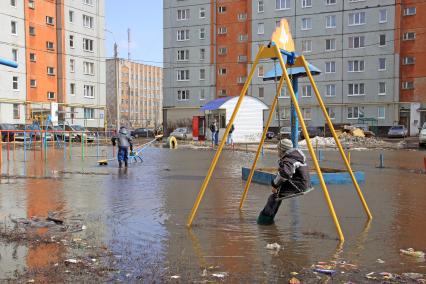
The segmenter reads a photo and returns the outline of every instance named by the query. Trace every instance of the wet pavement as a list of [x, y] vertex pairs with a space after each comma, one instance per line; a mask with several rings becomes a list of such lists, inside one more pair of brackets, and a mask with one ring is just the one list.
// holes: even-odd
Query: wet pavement
[[[200, 281], [204, 280], [242, 282], [281, 282], [290, 280], [292, 271], [300, 273], [298, 277], [305, 282], [317, 281], [315, 273], [304, 278], [304, 271], [316, 263], [335, 261], [340, 264], [349, 263], [358, 267], [351, 270], [336, 269], [344, 281], [365, 282], [365, 274], [372, 272], [404, 273], [409, 272], [426, 273], [426, 263], [424, 259], [400, 255], [399, 249], [412, 248], [426, 252], [426, 220], [424, 211], [426, 200], [426, 176], [423, 172], [423, 158], [426, 152], [406, 150], [382, 151], [378, 150], [352, 151], [353, 168], [366, 172], [366, 182], [361, 185], [374, 219], [368, 223], [360, 202], [352, 185], [329, 185], [329, 190], [346, 239], [344, 246], [340, 245], [320, 187], [304, 197], [285, 201], [276, 217], [276, 224], [271, 226], [257, 226], [256, 219], [270, 192], [270, 187], [252, 184], [243, 212], [237, 209], [244, 185], [241, 179], [241, 166], [250, 166], [254, 153], [225, 151], [222, 156], [196, 216], [192, 229], [188, 230], [185, 225], [199, 189], [214, 154], [211, 150], [147, 148], [143, 155], [144, 163], [131, 164], [129, 170], [119, 169], [114, 161], [104, 168], [97, 165], [97, 147], [89, 147], [83, 161], [78, 148], [73, 150], [73, 158], [64, 160], [63, 150], [49, 151], [46, 164], [39, 153], [29, 156], [26, 163], [22, 162], [23, 154], [19, 149], [15, 155], [16, 162], [3, 160], [2, 175], [0, 186], [0, 220], [4, 226], [11, 226], [10, 217], [29, 218], [33, 216], [47, 217], [49, 211], [61, 212], [65, 219], [79, 215], [87, 229], [75, 235], [98, 245], [105, 245], [114, 254], [114, 274], [108, 278], [125, 281], [140, 280]], [[56, 244], [30, 246], [0, 241], [0, 279], [9, 279], [28, 269], [39, 269], [73, 256], [73, 251]], [[343, 168], [336, 151], [326, 151], [321, 165]], [[266, 153], [259, 162], [259, 167], [275, 167], [276, 157]], [[385, 169], [378, 169], [380, 152], [384, 154]], [[267, 250], [266, 245], [278, 242], [280, 250]]]

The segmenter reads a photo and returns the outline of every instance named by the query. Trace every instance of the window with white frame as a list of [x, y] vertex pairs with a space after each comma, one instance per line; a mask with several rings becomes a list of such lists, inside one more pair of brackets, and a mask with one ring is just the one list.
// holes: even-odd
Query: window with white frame
[[260, 65], [259, 67], [258, 65], [258, 77], [264, 77], [264, 66]]
[[312, 118], [312, 109], [310, 108], [302, 108], [302, 111], [304, 120], [311, 120]]
[[290, 0], [275, 0], [276, 4], [275, 6], [277, 10], [290, 9]]
[[32, 88], [36, 88], [37, 86], [37, 80], [35, 79], [30, 79], [30, 87]]
[[330, 39], [326, 39], [325, 50], [328, 51], [335, 51], [336, 49], [336, 39], [334, 38]]
[[178, 30], [177, 33], [177, 41], [185, 41], [189, 40], [189, 29], [184, 29], [186, 30]]
[[312, 40], [302, 40], [302, 52], [307, 53], [312, 52]]
[[[289, 107], [281, 107], [280, 106], [279, 111], [280, 120], [289, 120], [291, 115], [291, 111]], [[278, 113], [279, 112], [275, 111], [275, 120], [278, 120]]]
[[257, 33], [260, 34], [264, 34], [264, 23], [258, 23]]
[[218, 50], [218, 54], [221, 55], [226, 55], [227, 53], [227, 48], [225, 47], [219, 47]]
[[206, 53], [204, 48], [201, 48], [200, 51], [200, 60], [205, 60], [205, 55]]
[[362, 48], [365, 47], [365, 36], [352, 36], [348, 38], [349, 40], [349, 48], [352, 49]]
[[239, 37], [239, 41], [242, 42], [246, 42], [248, 39], [248, 35], [246, 34], [240, 34]]
[[219, 27], [218, 29], [218, 33], [219, 35], [223, 35], [227, 34], [227, 27]]
[[239, 55], [237, 59], [237, 62], [241, 63], [246, 62], [247, 62], [247, 56], [245, 55]]
[[227, 73], [227, 69], [225, 68], [219, 68], [218, 72], [220, 76], [221, 75], [226, 75]]
[[365, 61], [363, 60], [349, 60], [348, 63], [348, 72], [364, 72], [365, 68]]
[[11, 21], [11, 34], [13, 35], [17, 35], [17, 22], [15, 21]]
[[326, 97], [332, 97], [336, 96], [336, 85], [334, 84], [327, 84], [326, 87]]
[[12, 49], [12, 60], [16, 62], [18, 61], [18, 49]]
[[199, 80], [205, 80], [206, 76], [206, 70], [203, 68], [199, 70]]
[[205, 89], [200, 89], [199, 98], [201, 100], [205, 100], [206, 99], [205, 96]]
[[362, 106], [353, 106], [346, 109], [348, 110], [347, 117], [349, 119], [354, 119], [363, 118], [364, 116], [364, 107]]
[[188, 9], [178, 9], [177, 12], [177, 19], [178, 21], [183, 20], [188, 20], [190, 16], [190, 10]]
[[30, 57], [29, 55], [30, 59], [31, 62], [36, 62], [36, 54], [34, 53], [30, 53]]
[[350, 83], [352, 84], [348, 84], [348, 96], [361, 96], [365, 95], [365, 84], [363, 83]]
[[245, 21], [247, 18], [247, 13], [238, 13], [237, 17], [238, 21]]
[[54, 44], [55, 43], [48, 41], [46, 43], [46, 48], [49, 50], [54, 50]]
[[227, 9], [226, 6], [219, 6], [218, 9], [218, 13], [225, 13]]
[[378, 95], [386, 95], [386, 82], [379, 82], [378, 87]]
[[380, 34], [379, 37], [379, 47], [387, 46], [386, 45], [386, 34]]
[[380, 119], [385, 119], [385, 114], [386, 110], [385, 106], [379, 106], [378, 109], [378, 114], [377, 118]]
[[20, 119], [20, 105], [18, 104], [13, 104], [13, 119]]
[[379, 11], [379, 23], [386, 23], [387, 21], [387, 10], [383, 10], [385, 9]]
[[12, 89], [16, 91], [19, 90], [18, 77], [19, 76], [13, 76], [12, 79]]
[[199, 11], [199, 17], [200, 19], [204, 19], [206, 16], [206, 9], [204, 8], [200, 8]]
[[178, 90], [177, 93], [177, 97], [178, 101], [185, 101], [189, 100], [189, 90]]
[[83, 16], [83, 25], [84, 27], [93, 29], [94, 27], [94, 18], [92, 16], [84, 15]]
[[279, 98], [290, 98], [290, 95], [288, 93], [287, 88], [283, 87], [279, 95]]
[[385, 71], [386, 69], [386, 58], [379, 58], [379, 66], [378, 71]]
[[54, 25], [54, 18], [50, 16], [46, 16], [46, 24], [50, 25]]
[[68, 14], [69, 14], [69, 22], [72, 23], [73, 23], [74, 19], [74, 11], [70, 10]]
[[402, 89], [407, 90], [415, 89], [414, 88], [414, 82], [412, 81], [406, 81], [402, 82]]
[[227, 92], [226, 89], [220, 89], [218, 92], [218, 96], [220, 97], [227, 96]]
[[10, 0], [10, 4], [12, 7], [16, 7], [16, 0]]
[[327, 70], [324, 72], [329, 73], [335, 73], [336, 71], [336, 65], [335, 61], [328, 61], [330, 62], [325, 62], [325, 68], [326, 66], [325, 70]]
[[403, 40], [406, 41], [411, 40], [415, 40], [416, 36], [416, 33], [414, 32], [407, 32], [403, 34]]
[[84, 108], [84, 119], [94, 119], [95, 117], [94, 113], [94, 109], [92, 108]]
[[50, 100], [54, 100], [55, 98], [55, 92], [50, 91], [48, 92], [47, 93], [47, 99]]
[[84, 97], [87, 98], [94, 98], [95, 96], [95, 86], [93, 85], [84, 85]]
[[302, 18], [302, 25], [301, 29], [304, 30], [308, 30], [312, 29], [312, 19], [310, 18]]
[[94, 50], [94, 40], [85, 38], [83, 38], [83, 49], [84, 51], [93, 52]]
[[177, 73], [177, 81], [188, 81], [190, 80], [189, 71], [188, 69], [184, 70], [178, 70]]
[[75, 95], [76, 87], [75, 83], [70, 83], [70, 90], [69, 94], [73, 96]]
[[349, 16], [349, 26], [362, 25], [366, 23], [366, 13], [364, 12], [356, 12], [354, 13], [349, 13], [348, 18]]
[[69, 44], [70, 48], [74, 48], [74, 35], [69, 35]]
[[328, 15], [330, 16], [326, 16], [326, 28], [336, 28], [337, 23], [336, 25], [337, 20], [336, 19], [336, 15]]
[[87, 5], [93, 6], [94, 4], [94, 0], [83, 0], [83, 3]]
[[189, 59], [189, 50], [178, 50], [177, 53], [177, 61], [188, 61]]
[[29, 26], [29, 35], [31, 36], [35, 36], [36, 34], [35, 27], [33, 26]]
[[302, 97], [312, 97], [312, 86], [310, 85], [304, 85], [306, 86], [302, 86]]
[[406, 7], [408, 8], [404, 8], [404, 16], [411, 16], [416, 14], [416, 7]]
[[411, 56], [405, 56], [407, 57], [403, 57], [403, 65], [410, 65], [415, 64], [415, 57]]
[[331, 119], [335, 119], [336, 115], [335, 112], [335, 108], [333, 107], [326, 107], [326, 112], [327, 110], [328, 115], [330, 118]]
[[89, 62], [85, 61], [84, 63], [83, 61], [83, 73], [86, 75], [95, 75], [95, 67], [93, 62]]
[[260, 13], [264, 12], [264, 0], [258, 0], [258, 13]]
[[205, 39], [206, 34], [205, 29], [206, 28], [200, 28], [199, 31], [199, 39]]
[[53, 76], [54, 74], [55, 76], [55, 68], [53, 67], [48, 66], [47, 69], [47, 75]]
[[28, 0], [28, 7], [31, 9], [35, 9], [35, 0]]
[[302, 8], [307, 8], [312, 7], [312, 0], [301, 0], [301, 4]]
[[73, 73], [75, 72], [75, 59], [71, 59], [69, 60], [70, 64], [70, 72]]
[[336, 0], [326, 0], [326, 5], [333, 5], [337, 3]]

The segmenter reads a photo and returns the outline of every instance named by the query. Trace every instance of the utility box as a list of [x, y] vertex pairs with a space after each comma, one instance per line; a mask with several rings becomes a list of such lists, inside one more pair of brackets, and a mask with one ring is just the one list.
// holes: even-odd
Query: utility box
[[198, 141], [204, 141], [206, 138], [206, 120], [204, 116], [194, 116], [192, 122], [193, 140]]

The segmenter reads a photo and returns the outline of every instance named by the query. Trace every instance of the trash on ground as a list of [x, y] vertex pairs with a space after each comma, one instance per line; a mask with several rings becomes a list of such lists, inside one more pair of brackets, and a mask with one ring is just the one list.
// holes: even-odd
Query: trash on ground
[[170, 279], [178, 279], [181, 277], [178, 275], [174, 275], [170, 277], [172, 278]]
[[268, 244], [266, 245], [266, 249], [273, 250], [279, 250], [281, 249], [281, 245], [280, 245], [277, 243], [271, 243], [273, 244]]
[[400, 252], [404, 255], [420, 258], [424, 258], [425, 257], [425, 253], [422, 251], [416, 251], [412, 248], [407, 248], [409, 249], [400, 249]]
[[330, 275], [332, 275], [336, 273], [336, 270], [331, 269], [327, 269], [315, 268], [314, 271], [320, 273]]
[[224, 278], [229, 274], [226, 272], [219, 272], [217, 273], [213, 273], [212, 276], [218, 278]]
[[75, 259], [68, 259], [64, 261], [66, 262], [64, 263], [76, 264], [80, 262], [79, 260]]
[[377, 261], [376, 262], [381, 264], [385, 263], [385, 261], [381, 259], [377, 259]]
[[289, 284], [300, 284], [301, 282], [296, 278], [294, 277], [289, 280]]

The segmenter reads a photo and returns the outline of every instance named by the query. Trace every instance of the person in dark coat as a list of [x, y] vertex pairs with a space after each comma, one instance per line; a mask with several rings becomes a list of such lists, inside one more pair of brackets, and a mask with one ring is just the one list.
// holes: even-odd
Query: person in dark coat
[[128, 167], [128, 148], [132, 153], [133, 149], [132, 139], [127, 129], [124, 126], [120, 128], [119, 133], [111, 138], [111, 141], [114, 147], [117, 143], [118, 145], [118, 150], [117, 157], [119, 165], [119, 169], [120, 167], [121, 169], [123, 160], [126, 168]]
[[276, 177], [271, 182], [272, 190], [272, 194], [270, 195], [264, 208], [261, 212], [258, 218], [258, 223], [266, 225], [274, 223], [274, 218], [284, 198], [291, 195], [300, 194], [311, 188], [309, 170], [304, 153], [301, 150], [293, 148], [292, 143], [289, 139], [284, 139], [279, 141], [277, 148], [280, 159], [278, 163], [279, 165], [278, 171]]

